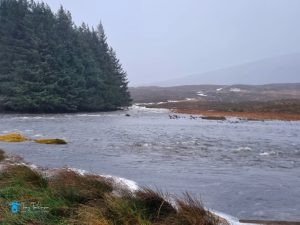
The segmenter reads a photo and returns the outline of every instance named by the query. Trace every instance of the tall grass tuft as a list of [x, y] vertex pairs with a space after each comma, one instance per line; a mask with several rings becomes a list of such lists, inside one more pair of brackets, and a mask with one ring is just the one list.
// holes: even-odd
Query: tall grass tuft
[[131, 197], [129, 192], [127, 196], [118, 197], [110, 195], [106, 195], [105, 203], [107, 208], [105, 216], [115, 225], [149, 225], [152, 223], [146, 218], [145, 214], [145, 210], [144, 208], [140, 208], [136, 201]]
[[77, 203], [79, 204], [83, 204], [93, 200], [103, 199], [105, 193], [112, 192], [113, 188], [111, 183], [107, 180], [98, 176], [88, 175], [82, 176], [73, 171], [65, 170], [61, 170], [58, 174], [49, 180], [49, 184], [50, 188], [57, 196], [66, 200], [71, 204]]
[[176, 213], [176, 209], [165, 199], [168, 199], [168, 196], [163, 194], [161, 191], [154, 191], [148, 188], [143, 188], [136, 193], [134, 198], [140, 207], [144, 209], [144, 213], [148, 220], [153, 221], [158, 221], [171, 215], [175, 215]]
[[5, 158], [5, 153], [1, 148], [0, 151], [0, 162], [4, 160], [6, 157]]
[[185, 193], [184, 198], [185, 199], [177, 199], [178, 211], [177, 218], [178, 216], [178, 221], [180, 221], [182, 225], [214, 225], [219, 224], [218, 218], [213, 214], [204, 208], [201, 202], [198, 200], [192, 197], [187, 193]]
[[28, 167], [24, 165], [13, 165], [5, 168], [3, 172], [1, 174], [1, 180], [0, 184], [4, 182], [3, 181], [9, 184], [19, 184], [28, 187], [42, 188], [47, 186], [47, 182], [45, 178], [44, 178], [40, 172], [35, 171]]

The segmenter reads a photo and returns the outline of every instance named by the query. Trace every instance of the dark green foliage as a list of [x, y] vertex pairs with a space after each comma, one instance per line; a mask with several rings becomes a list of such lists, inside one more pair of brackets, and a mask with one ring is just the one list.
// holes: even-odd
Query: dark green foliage
[[47, 4], [24, 0], [0, 0], [0, 111], [30, 112], [66, 112], [111, 110], [130, 105], [131, 100], [128, 92], [126, 75], [113, 50], [107, 43], [103, 27], [101, 22], [96, 31], [83, 24], [79, 27], [75, 26], [69, 13], [61, 7], [55, 15]]

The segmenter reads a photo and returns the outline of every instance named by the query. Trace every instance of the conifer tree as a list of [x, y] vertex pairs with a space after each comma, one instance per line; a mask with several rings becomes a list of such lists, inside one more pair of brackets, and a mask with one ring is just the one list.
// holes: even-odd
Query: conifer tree
[[68, 112], [113, 110], [130, 105], [131, 101], [127, 86], [128, 84], [126, 75], [112, 48], [108, 45], [107, 39], [101, 22], [96, 31], [85, 24], [75, 27], [70, 13], [61, 7], [55, 15], [47, 4], [24, 0], [0, 0], [0, 111], [29, 112]]

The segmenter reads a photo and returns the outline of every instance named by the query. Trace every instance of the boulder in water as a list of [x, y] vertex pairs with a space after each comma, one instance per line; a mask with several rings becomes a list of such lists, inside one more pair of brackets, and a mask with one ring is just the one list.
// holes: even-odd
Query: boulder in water
[[200, 118], [207, 120], [226, 120], [226, 117], [222, 116], [203, 116]]
[[67, 144], [67, 142], [65, 140], [61, 139], [38, 139], [34, 140], [36, 143], [43, 144]]

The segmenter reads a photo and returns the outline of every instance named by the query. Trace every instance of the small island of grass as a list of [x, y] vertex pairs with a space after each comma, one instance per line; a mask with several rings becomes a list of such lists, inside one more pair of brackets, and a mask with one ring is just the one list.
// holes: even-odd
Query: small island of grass
[[33, 141], [40, 144], [52, 144], [56, 145], [67, 144], [66, 140], [55, 138], [49, 139], [51, 138], [45, 139], [32, 139], [25, 136], [21, 134], [17, 133], [12, 133], [8, 134], [0, 135], [0, 142], [18, 142]]

